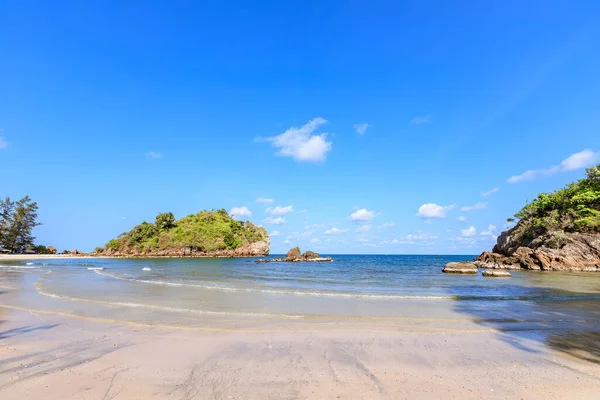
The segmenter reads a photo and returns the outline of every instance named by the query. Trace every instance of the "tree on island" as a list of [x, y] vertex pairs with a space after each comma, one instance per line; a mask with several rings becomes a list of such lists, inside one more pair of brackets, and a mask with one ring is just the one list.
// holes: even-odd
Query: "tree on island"
[[12, 252], [20, 252], [26, 249], [34, 247], [34, 243], [35, 237], [32, 236], [32, 232], [35, 227], [41, 225], [37, 220], [38, 214], [37, 215], [38, 207], [37, 202], [33, 202], [28, 195], [17, 201], [11, 201], [10, 196], [0, 200], [0, 246]]

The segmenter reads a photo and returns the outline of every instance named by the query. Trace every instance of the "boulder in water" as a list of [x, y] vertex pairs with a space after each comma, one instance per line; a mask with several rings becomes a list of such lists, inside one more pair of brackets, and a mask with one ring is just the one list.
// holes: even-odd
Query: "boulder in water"
[[462, 262], [451, 262], [446, 264], [442, 270], [442, 272], [446, 273], [457, 274], [477, 274], [477, 268], [475, 264], [471, 262], [464, 261]]
[[489, 269], [483, 271], [482, 274], [485, 277], [510, 277], [511, 275], [508, 271], [500, 269]]

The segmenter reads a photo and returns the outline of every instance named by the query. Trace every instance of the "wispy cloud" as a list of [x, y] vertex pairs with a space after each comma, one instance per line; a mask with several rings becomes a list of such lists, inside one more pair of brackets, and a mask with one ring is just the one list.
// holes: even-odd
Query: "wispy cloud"
[[319, 117], [311, 120], [301, 127], [291, 127], [282, 134], [264, 139], [280, 150], [276, 154], [280, 156], [290, 157], [299, 162], [313, 162], [317, 163], [325, 161], [327, 153], [332, 149], [332, 142], [328, 141], [328, 133], [314, 134], [319, 126], [327, 122], [325, 119]]
[[462, 222], [466, 222], [468, 218], [465, 216], [460, 216], [456, 218], [457, 221]]
[[379, 229], [383, 229], [390, 228], [396, 226], [396, 223], [391, 221], [390, 222], [386, 222], [382, 224], [377, 227]]
[[281, 217], [273, 218], [275, 217], [268, 217], [263, 220], [263, 221], [268, 224], [280, 225], [286, 223], [286, 222], [285, 218]]
[[419, 207], [417, 217], [426, 219], [439, 218], [437, 219], [445, 218], [448, 211], [452, 210], [456, 205], [442, 206], [438, 205], [434, 203], [426, 203]]
[[372, 125], [365, 123], [362, 124], [355, 124], [354, 127], [356, 129], [357, 133], [361, 135], [365, 134], [368, 128]]
[[276, 230], [272, 231], [270, 234], [269, 232], [269, 236], [274, 237], [280, 236], [280, 232]]
[[371, 230], [371, 226], [370, 224], [366, 224], [359, 227], [354, 231], [358, 233], [363, 233], [367, 232]]
[[497, 187], [494, 188], [488, 191], [482, 193], [481, 195], [486, 198], [501, 190]]
[[238, 219], [242, 218], [249, 217], [253, 214], [252, 213], [246, 206], [241, 206], [243, 207], [234, 207], [230, 210], [230, 214], [233, 218]]
[[146, 157], [154, 159], [159, 159], [164, 157], [163, 154], [152, 151], [145, 153]]
[[483, 202], [479, 202], [475, 204], [470, 206], [464, 206], [460, 208], [461, 211], [465, 211], [480, 210], [486, 208], [487, 204], [488, 203]]
[[416, 116], [411, 120], [411, 124], [417, 124], [417, 125], [421, 124], [425, 124], [432, 123], [432, 116], [433, 115], [429, 114], [425, 116]]
[[370, 211], [365, 208], [356, 211], [349, 216], [349, 219], [355, 222], [370, 222], [375, 217], [375, 213], [374, 211]]
[[429, 245], [434, 243], [438, 236], [424, 232], [420, 231], [415, 234], [408, 234], [404, 236], [399, 239], [385, 240], [380, 242], [380, 244], [390, 244], [413, 245]]
[[495, 225], [489, 224], [487, 230], [482, 231], [480, 234], [482, 236], [487, 236], [491, 237], [495, 239], [497, 237], [495, 233], [495, 232], [497, 228]]
[[340, 234], [345, 233], [349, 230], [347, 229], [341, 229], [334, 227], [330, 229], [329, 229], [324, 232], [324, 234], [329, 235]]
[[289, 205], [284, 207], [280, 206], [277, 206], [273, 208], [268, 208], [264, 211], [268, 214], [270, 214], [276, 216], [280, 215], [284, 215], [293, 211], [293, 205]]
[[600, 152], [595, 152], [589, 149], [587, 149], [571, 155], [565, 159], [560, 164], [544, 169], [532, 170], [528, 170], [519, 175], [511, 176], [506, 182], [513, 184], [536, 179], [539, 176], [551, 176], [558, 173], [571, 171], [584, 168], [592, 165], [599, 161], [600, 161]]
[[8, 143], [3, 136], [0, 136], [0, 149], [4, 149], [8, 147]]
[[472, 237], [476, 235], [477, 233], [476, 228], [473, 226], [469, 226], [467, 229], [461, 230], [461, 235], [464, 237]]
[[271, 204], [275, 201], [273, 199], [269, 198], [260, 197], [256, 199], [257, 204], [258, 203], [267, 204]]

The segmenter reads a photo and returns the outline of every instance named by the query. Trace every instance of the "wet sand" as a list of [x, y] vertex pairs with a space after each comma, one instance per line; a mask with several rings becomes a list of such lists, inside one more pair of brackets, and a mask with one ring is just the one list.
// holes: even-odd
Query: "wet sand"
[[[50, 271], [30, 269], [0, 271], [0, 399], [9, 399], [277, 399], [596, 399], [600, 388], [600, 353], [597, 314], [587, 312], [597, 300], [585, 298], [563, 309], [549, 303], [543, 307], [519, 309], [516, 315], [491, 310], [490, 305], [482, 305], [479, 313], [474, 313], [471, 302], [402, 300], [393, 302], [352, 300], [357, 304], [369, 303], [368, 313], [355, 308], [356, 316], [313, 315], [296, 318], [256, 315], [172, 313], [157, 309], [87, 301], [44, 295], [40, 288], [52, 284], [54, 289], [69, 290], [80, 282], [78, 276], [88, 279], [108, 279], [81, 290], [92, 299], [91, 287], [107, 290], [106, 301], [114, 300], [122, 281], [105, 278], [91, 271]], [[185, 288], [124, 282], [150, 294], [158, 290], [162, 299], [174, 289], [182, 299]], [[389, 306], [388, 315], [374, 315], [371, 307]], [[310, 301], [329, 307], [328, 298], [315, 298]], [[56, 283], [47, 280], [56, 275], [62, 278]], [[282, 296], [268, 296], [274, 302]], [[574, 314], [578, 308], [586, 313]]]

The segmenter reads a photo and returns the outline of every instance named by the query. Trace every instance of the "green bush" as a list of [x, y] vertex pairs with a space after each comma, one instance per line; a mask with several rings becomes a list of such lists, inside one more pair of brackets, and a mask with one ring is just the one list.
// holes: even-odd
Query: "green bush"
[[515, 229], [515, 233], [526, 240], [549, 231], [555, 231], [600, 232], [600, 163], [599, 165], [586, 169], [586, 177], [575, 182], [568, 184], [564, 188], [551, 193], [542, 193], [520, 210], [515, 216], [520, 220]]

